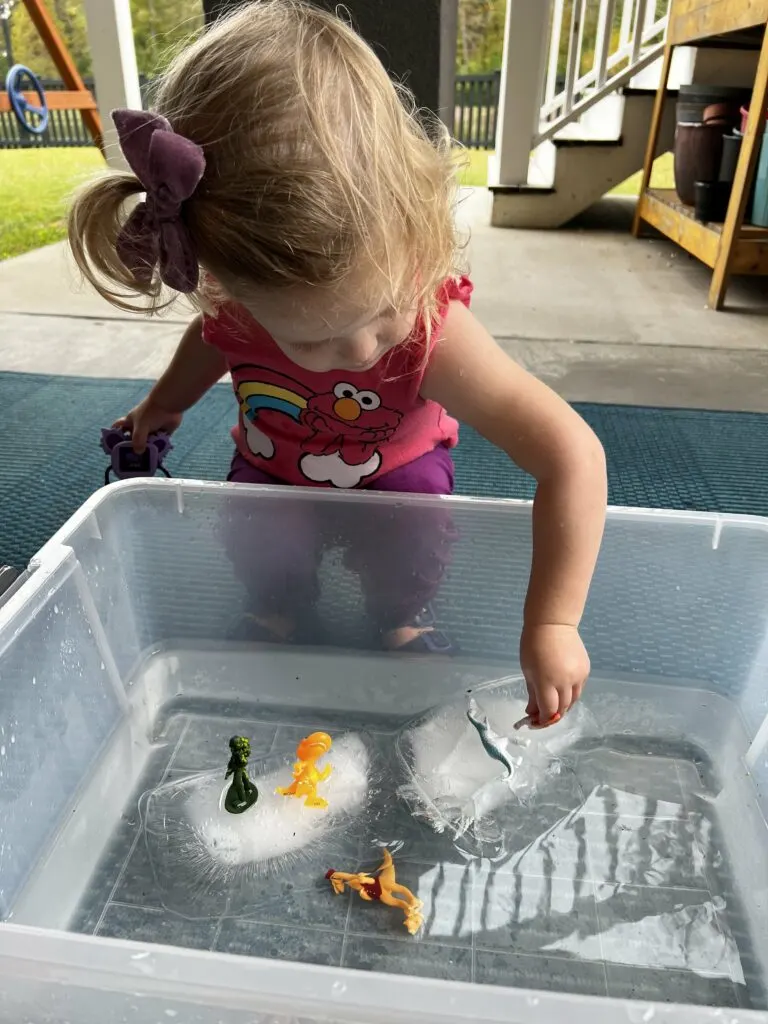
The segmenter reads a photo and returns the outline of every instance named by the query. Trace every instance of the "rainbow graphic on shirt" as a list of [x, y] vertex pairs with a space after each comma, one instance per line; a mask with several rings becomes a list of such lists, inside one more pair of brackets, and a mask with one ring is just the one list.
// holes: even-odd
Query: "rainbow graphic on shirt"
[[291, 389], [275, 383], [248, 381], [240, 384], [236, 389], [242, 413], [252, 422], [260, 411], [268, 409], [280, 412], [299, 422], [301, 413], [307, 406], [307, 399]]

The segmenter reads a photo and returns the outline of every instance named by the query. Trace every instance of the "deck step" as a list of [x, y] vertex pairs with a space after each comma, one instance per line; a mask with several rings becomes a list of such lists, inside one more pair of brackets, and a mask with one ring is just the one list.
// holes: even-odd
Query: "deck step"
[[556, 188], [552, 187], [525, 184], [519, 185], [489, 185], [489, 189], [492, 193], [500, 195], [521, 195], [530, 197], [540, 195], [549, 195], [554, 194]]
[[[532, 154], [529, 166], [529, 178], [535, 185], [497, 186], [493, 190], [492, 224], [499, 227], [538, 228], [557, 228], [564, 225], [642, 167], [653, 106], [653, 92], [644, 90], [626, 90], [622, 97], [616, 97], [604, 109], [603, 116], [594, 116], [587, 125], [573, 125], [549, 142], [545, 142]], [[676, 116], [674, 102], [665, 105], [660, 141], [660, 152], [673, 145]]]

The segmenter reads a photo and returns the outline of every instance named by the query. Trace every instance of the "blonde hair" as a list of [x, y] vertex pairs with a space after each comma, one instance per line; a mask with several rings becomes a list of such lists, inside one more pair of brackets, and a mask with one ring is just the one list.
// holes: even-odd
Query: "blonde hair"
[[[428, 129], [415, 111], [412, 96], [392, 82], [371, 48], [341, 19], [299, 0], [256, 0], [218, 23], [172, 61], [157, 93], [155, 109], [169, 120], [175, 131], [202, 146], [207, 164], [203, 179], [182, 210], [201, 265], [224, 288], [221, 293], [204, 274], [193, 301], [204, 310], [226, 297], [247, 301], [249, 285], [272, 289], [296, 285], [335, 286], [367, 272], [382, 277], [387, 300], [397, 309], [418, 308], [430, 323], [435, 311], [440, 284], [455, 271], [457, 247], [453, 212], [456, 176], [448, 133], [433, 120]], [[92, 182], [76, 199], [69, 215], [69, 240], [77, 264], [90, 283], [112, 304], [127, 310], [157, 310], [167, 304], [167, 293], [157, 275], [142, 285], [121, 262], [116, 251], [116, 237], [142, 187], [132, 174], [110, 173]]]

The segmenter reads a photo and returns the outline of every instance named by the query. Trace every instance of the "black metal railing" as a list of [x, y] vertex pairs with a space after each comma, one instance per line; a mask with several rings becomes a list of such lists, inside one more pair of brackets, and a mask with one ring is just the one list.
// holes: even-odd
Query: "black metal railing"
[[468, 148], [487, 149], [494, 149], [499, 100], [500, 70], [488, 73], [456, 76], [453, 132], [454, 138]]
[[[16, 149], [20, 148], [85, 146], [92, 144], [92, 139], [78, 111], [69, 111], [51, 110], [49, 114], [49, 126], [43, 135], [33, 135], [22, 128], [12, 112], [0, 113], [0, 149]], [[65, 87], [61, 80], [41, 79], [43, 87], [46, 91], [62, 91]], [[90, 81], [87, 87], [92, 88]]]
[[[460, 75], [456, 77], [453, 134], [458, 142], [469, 148], [490, 149], [494, 147], [498, 111], [500, 71], [470, 75]], [[12, 113], [0, 113], [0, 149], [12, 149], [42, 147], [71, 147], [92, 145], [92, 140], [79, 111], [51, 110], [47, 131], [41, 135], [33, 135], [23, 130]], [[60, 80], [42, 79], [45, 91], [59, 91], [65, 88]], [[151, 82], [143, 79], [141, 85], [145, 101], [151, 86]], [[85, 84], [93, 91], [93, 80], [86, 80]]]

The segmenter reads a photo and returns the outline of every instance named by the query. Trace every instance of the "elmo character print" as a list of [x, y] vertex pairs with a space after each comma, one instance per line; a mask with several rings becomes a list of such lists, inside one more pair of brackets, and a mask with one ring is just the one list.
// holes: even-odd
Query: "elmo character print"
[[268, 461], [283, 461], [291, 449], [296, 454], [300, 474], [309, 482], [341, 488], [354, 488], [380, 469], [382, 458], [379, 447], [393, 436], [402, 418], [401, 412], [383, 406], [379, 394], [372, 390], [361, 390], [342, 380], [328, 392], [314, 395], [295, 381], [273, 371], [262, 370], [261, 380], [243, 380], [236, 386], [246, 442], [251, 453]]
[[312, 397], [300, 418], [312, 434], [302, 443], [303, 454], [300, 460], [300, 468], [304, 476], [315, 483], [329, 483], [335, 487], [346, 488], [355, 487], [365, 478], [377, 472], [381, 464], [381, 455], [377, 448], [393, 435], [401, 419], [401, 413], [382, 406], [379, 395], [373, 390], [357, 390], [352, 384], [341, 382], [334, 387], [333, 392]]

